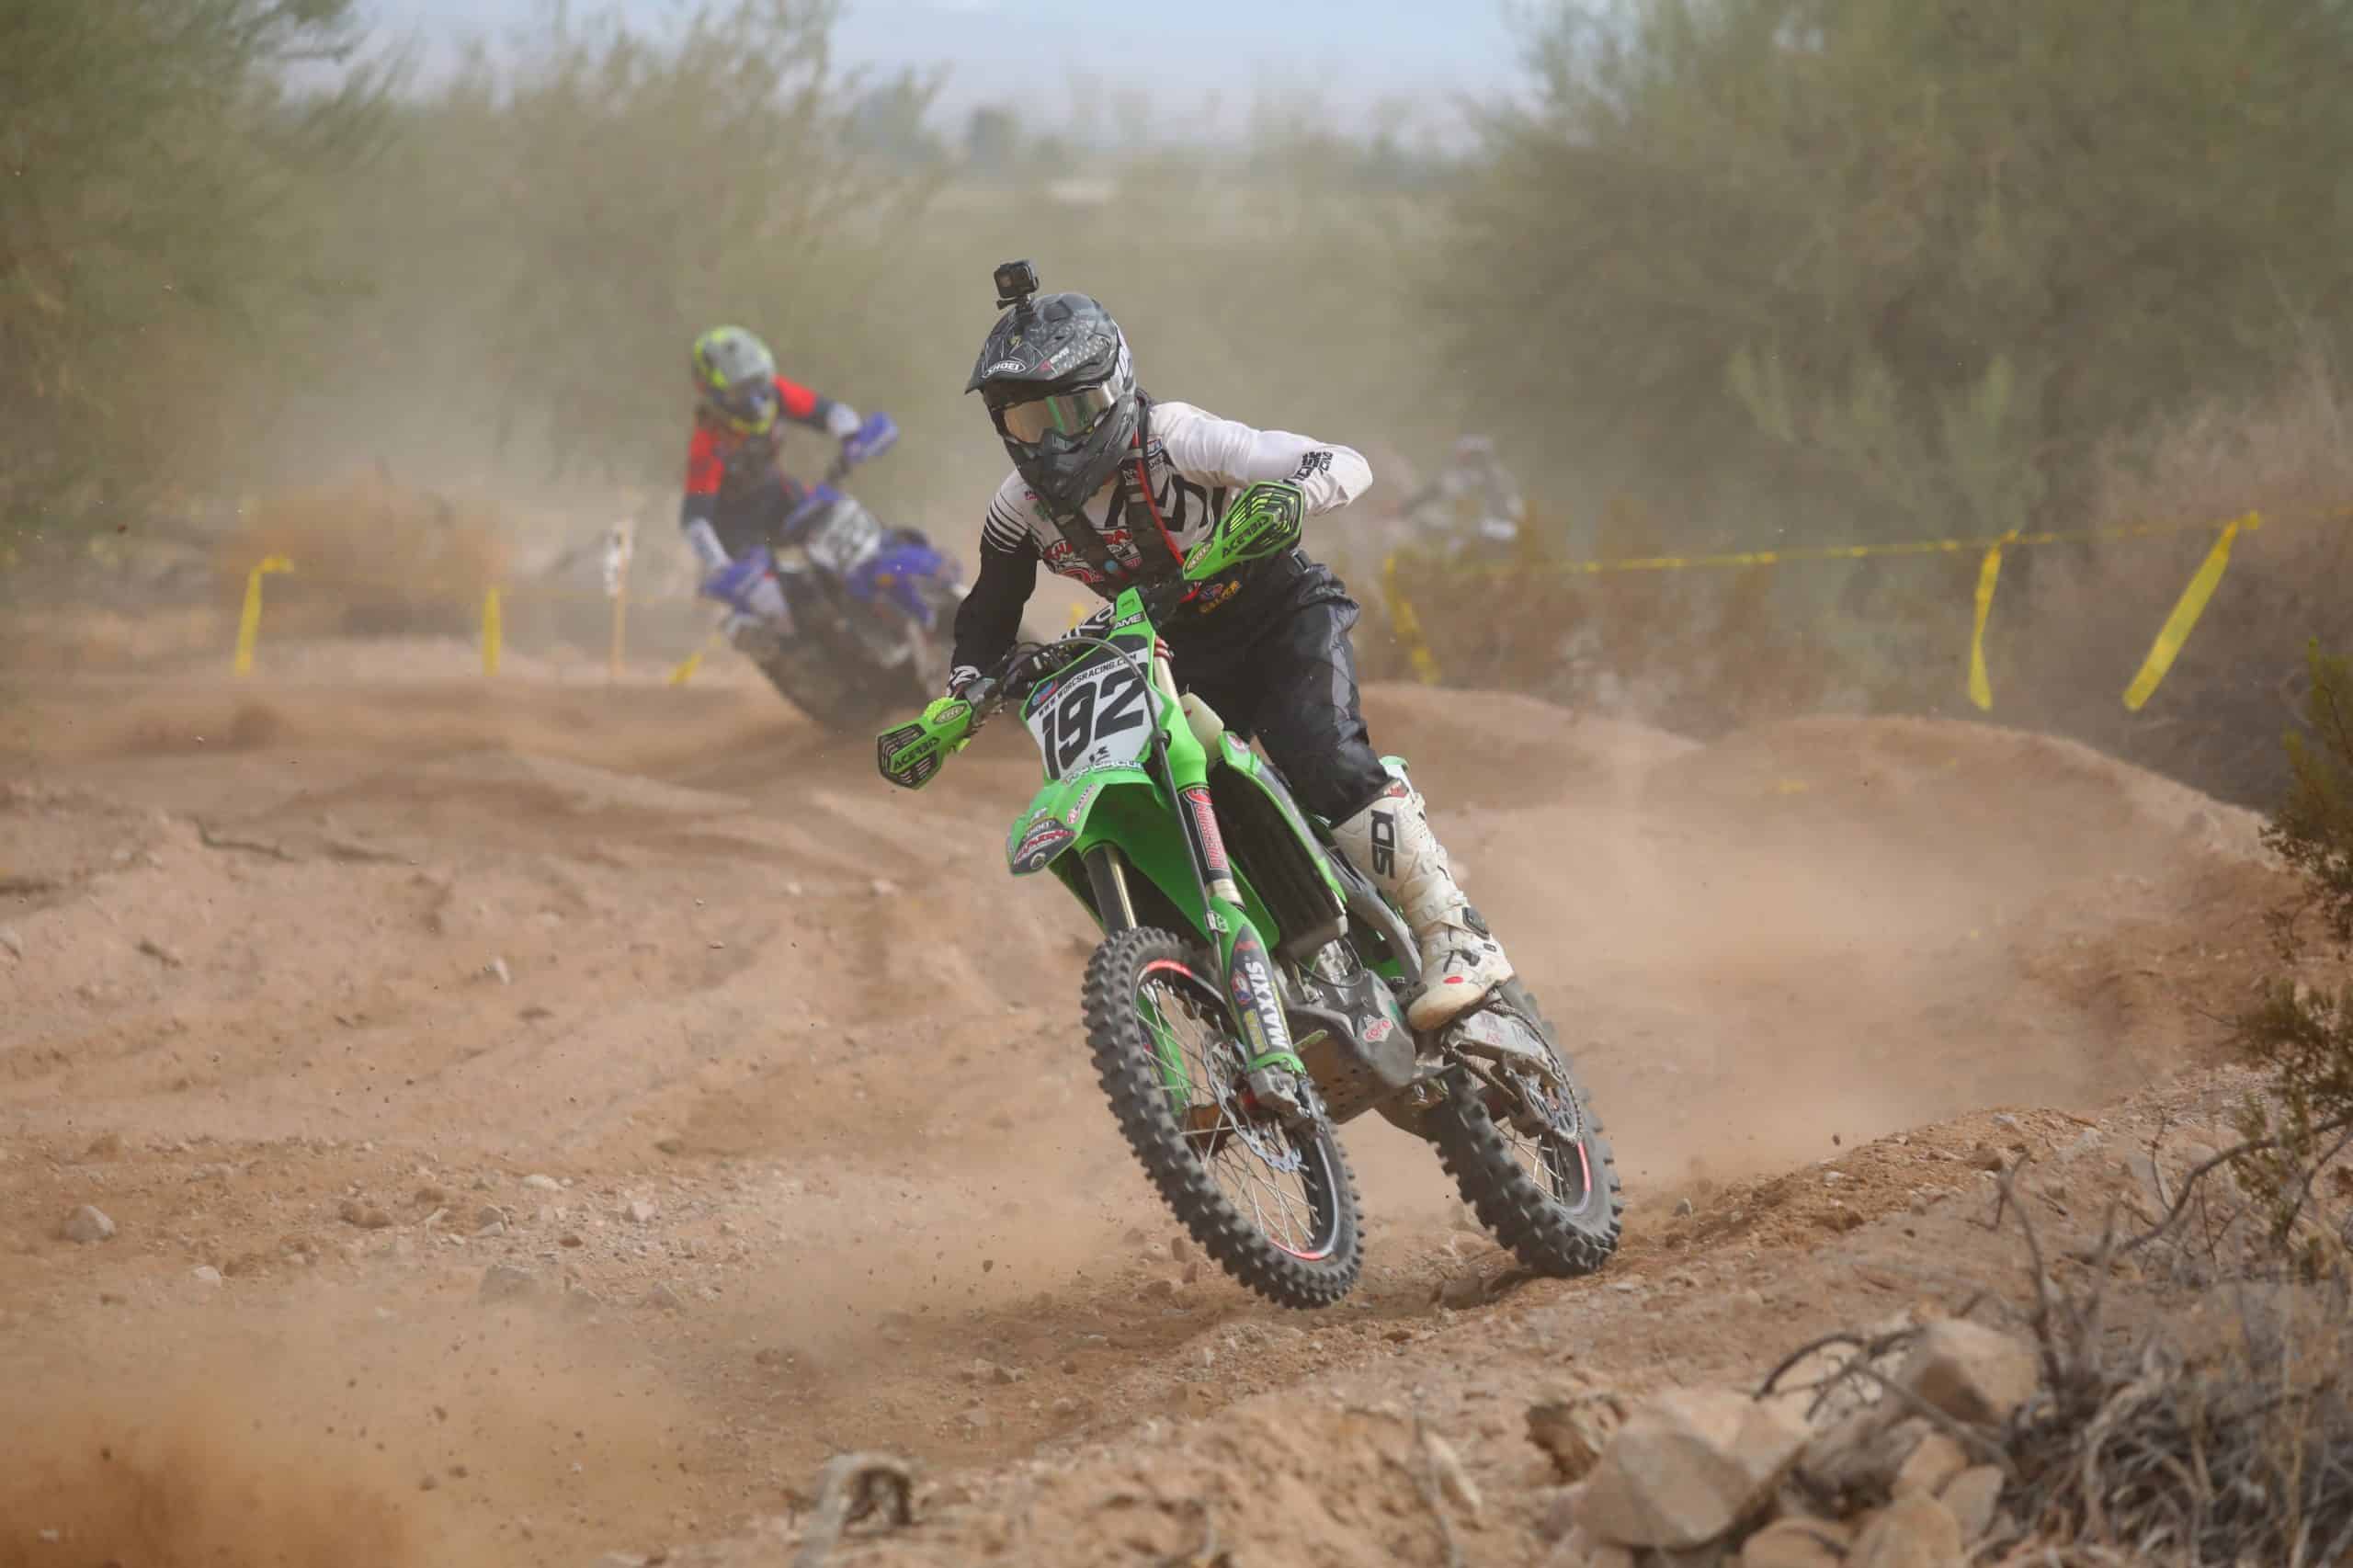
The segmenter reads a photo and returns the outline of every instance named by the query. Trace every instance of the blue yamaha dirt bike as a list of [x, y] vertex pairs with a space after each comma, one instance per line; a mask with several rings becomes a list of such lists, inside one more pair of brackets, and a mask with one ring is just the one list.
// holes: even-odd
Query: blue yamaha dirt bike
[[963, 693], [878, 737], [878, 768], [892, 784], [922, 789], [995, 713], [1016, 710], [1040, 746], [1046, 780], [1006, 836], [1012, 873], [1053, 875], [1105, 932], [1086, 969], [1081, 1003], [1094, 1062], [1122, 1132], [1171, 1209], [1227, 1272], [1270, 1301], [1295, 1308], [1331, 1304], [1351, 1289], [1362, 1267], [1358, 1192], [1334, 1127], [1371, 1110], [1429, 1141], [1483, 1223], [1531, 1269], [1559, 1276], [1597, 1270], [1616, 1248], [1622, 1211], [1612, 1152], [1586, 1094], [1533, 997], [1516, 981], [1441, 1028], [1416, 1035], [1403, 1008], [1420, 984], [1417, 949], [1401, 915], [1335, 844], [1327, 824], [1301, 811], [1277, 770], [1176, 687], [1157, 625], [1186, 591], [1297, 542], [1303, 507], [1295, 485], [1253, 485], [1185, 562], [1181, 582], [1123, 593], [1097, 622], [1047, 645], [1022, 643]]
[[[731, 606], [730, 638], [787, 699], [829, 729], [865, 731], [887, 715], [937, 693], [945, 682], [950, 626], [966, 590], [960, 566], [914, 530], [888, 528], [840, 486], [849, 471], [891, 449], [900, 433], [890, 415], [877, 414], [843, 444], [842, 452], [777, 529], [776, 542], [749, 551], [703, 583], [702, 595]], [[749, 595], [764, 578], [775, 580], [787, 612], [780, 621], [756, 614]]]

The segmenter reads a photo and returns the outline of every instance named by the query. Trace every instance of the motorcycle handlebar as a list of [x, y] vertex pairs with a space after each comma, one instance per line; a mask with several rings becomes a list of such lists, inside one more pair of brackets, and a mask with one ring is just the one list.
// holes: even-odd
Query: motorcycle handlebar
[[1095, 636], [1072, 636], [1044, 643], [1017, 644], [995, 668], [977, 678], [961, 693], [973, 710], [976, 723], [994, 716], [1002, 707], [1025, 698], [1042, 668], [1086, 650], [1104, 645], [1105, 640]]

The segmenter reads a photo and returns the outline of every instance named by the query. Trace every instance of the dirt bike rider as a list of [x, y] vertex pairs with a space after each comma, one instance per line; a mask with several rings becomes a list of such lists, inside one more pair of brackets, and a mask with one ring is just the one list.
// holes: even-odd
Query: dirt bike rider
[[785, 422], [821, 430], [848, 449], [864, 423], [856, 409], [779, 376], [772, 352], [757, 336], [737, 326], [719, 326], [699, 335], [691, 350], [690, 369], [697, 398], [680, 516], [681, 528], [706, 573], [705, 593], [739, 607], [728, 628], [733, 636], [758, 628], [772, 633], [790, 629], [790, 613], [776, 575], [742, 558], [758, 546], [790, 542], [779, 538], [782, 525], [807, 493], [780, 465]]
[[[956, 619], [950, 698], [1011, 649], [1040, 562], [1111, 600], [1124, 587], [1167, 572], [1217, 523], [1233, 494], [1257, 481], [1292, 484], [1310, 516], [1337, 509], [1364, 494], [1373, 479], [1368, 462], [1353, 449], [1218, 418], [1189, 403], [1152, 401], [1138, 386], [1127, 339], [1102, 304], [1079, 293], [1016, 300], [985, 339], [966, 391], [980, 391], [1014, 466], [985, 510], [977, 578]], [[1411, 783], [1383, 767], [1362, 719], [1349, 633], [1359, 610], [1330, 569], [1296, 549], [1247, 566], [1222, 596], [1199, 592], [1162, 622], [1179, 682], [1216, 710], [1237, 737], [1256, 735], [1306, 809], [1335, 824], [1335, 839], [1397, 904], [1417, 938], [1427, 984], [1407, 1009], [1415, 1028], [1434, 1028], [1473, 1006], [1515, 971], [1459, 887]]]
[[1442, 557], [1452, 559], [1468, 552], [1508, 553], [1516, 548], [1525, 518], [1525, 506], [1512, 477], [1498, 460], [1491, 437], [1466, 434], [1456, 440], [1449, 466], [1404, 503], [1402, 512], [1414, 534], [1429, 540]]

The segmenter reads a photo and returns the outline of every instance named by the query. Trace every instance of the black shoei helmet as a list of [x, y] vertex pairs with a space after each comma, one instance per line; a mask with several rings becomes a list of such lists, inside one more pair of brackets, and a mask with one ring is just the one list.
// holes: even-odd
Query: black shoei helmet
[[998, 304], [1007, 308], [983, 343], [966, 392], [981, 391], [996, 428], [1021, 478], [1048, 506], [1066, 514], [1078, 512], [1131, 453], [1140, 425], [1140, 403], [1130, 349], [1115, 319], [1092, 297], [1065, 291], [1033, 299], [1038, 284], [1035, 269], [1025, 260], [997, 268]]

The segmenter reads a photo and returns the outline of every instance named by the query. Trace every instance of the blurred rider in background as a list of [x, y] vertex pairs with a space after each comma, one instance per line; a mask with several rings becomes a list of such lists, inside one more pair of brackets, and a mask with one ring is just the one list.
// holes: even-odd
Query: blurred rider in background
[[[680, 515], [680, 526], [710, 580], [751, 565], [738, 560], [757, 546], [779, 544], [782, 525], [808, 493], [781, 465], [786, 423], [821, 431], [837, 442], [847, 443], [861, 430], [861, 415], [850, 406], [779, 376], [773, 354], [758, 337], [737, 326], [720, 326], [705, 333], [694, 343], [689, 366], [697, 399]], [[750, 584], [729, 584], [731, 601], [742, 604], [755, 619], [780, 626], [789, 619], [780, 587], [771, 571]]]
[[1406, 501], [1402, 510], [1415, 537], [1447, 560], [1468, 555], [1507, 555], [1517, 551], [1525, 517], [1524, 505], [1515, 482], [1497, 458], [1492, 439], [1484, 436], [1464, 435], [1455, 442], [1449, 466]]

